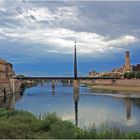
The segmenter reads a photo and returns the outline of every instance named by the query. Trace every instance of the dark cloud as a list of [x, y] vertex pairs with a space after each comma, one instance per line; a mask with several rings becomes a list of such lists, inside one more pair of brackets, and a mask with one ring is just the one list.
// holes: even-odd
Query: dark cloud
[[[140, 2], [120, 2], [122, 1], [116, 2], [108, 2], [104, 1], [106, 2], [82, 2], [82, 5], [84, 5], [80, 7], [81, 15], [81, 19], [85, 20], [84, 24], [85, 22], [84, 30], [86, 30], [103, 34], [114, 35], [124, 34], [129, 33], [134, 33], [134, 30], [139, 29], [140, 21], [139, 15], [140, 11]], [[135, 32], [136, 34], [138, 33], [136, 32]]]

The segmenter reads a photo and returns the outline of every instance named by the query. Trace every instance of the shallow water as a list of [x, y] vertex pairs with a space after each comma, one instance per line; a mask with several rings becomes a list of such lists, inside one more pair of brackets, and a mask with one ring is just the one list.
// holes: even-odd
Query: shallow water
[[38, 116], [44, 114], [48, 112], [56, 112], [57, 115], [61, 117], [65, 120], [69, 120], [75, 123], [77, 122], [79, 127], [90, 127], [94, 124], [97, 129], [104, 125], [110, 127], [115, 127], [120, 128], [127, 131], [130, 130], [140, 130], [140, 94], [136, 94], [134, 93], [130, 94], [122, 93], [113, 94], [113, 93], [96, 92], [88, 87], [80, 86], [79, 94], [74, 93], [72, 85], [63, 85], [62, 83], [58, 83], [52, 91], [51, 81], [43, 85], [39, 85], [25, 90], [23, 97], [16, 94], [9, 96], [4, 103], [2, 96], [0, 99], [0, 106], [8, 108], [12, 108], [20, 110], [24, 110], [29, 111], [33, 113]]

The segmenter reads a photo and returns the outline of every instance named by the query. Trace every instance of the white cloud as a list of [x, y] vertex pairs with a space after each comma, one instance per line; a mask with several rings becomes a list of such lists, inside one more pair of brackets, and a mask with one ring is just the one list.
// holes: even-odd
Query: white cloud
[[116, 39], [109, 41], [108, 42], [109, 45], [115, 46], [119, 46], [126, 45], [130, 43], [136, 42], [137, 40], [137, 38], [133, 36], [127, 35], [123, 36], [122, 36]]
[[[121, 36], [116, 39], [112, 39], [95, 33], [83, 32], [72, 31], [72, 30], [61, 28], [53, 28], [41, 29], [29, 30], [28, 28], [24, 29], [14, 29], [10, 29], [6, 28], [2, 30], [0, 30], [0, 34], [12, 40], [18, 40], [30, 43], [33, 43], [46, 44], [46, 48], [43, 48], [44, 50], [45, 51], [61, 53], [71, 53], [73, 50], [74, 43], [75, 39], [77, 42], [79, 54], [89, 54], [104, 53], [111, 50], [116, 49], [117, 49], [120, 47], [125, 48], [127, 44], [136, 42], [137, 40], [137, 38], [133, 36], [127, 35]], [[42, 49], [41, 46], [40, 49]]]
[[68, 21], [70, 22], [71, 20], [77, 22], [78, 22], [78, 9], [74, 7], [59, 7], [56, 9], [52, 11], [53, 10], [51, 10], [47, 7], [34, 7], [30, 8], [27, 9], [25, 8], [21, 9], [21, 8], [16, 9], [17, 13], [13, 18], [14, 19], [19, 20], [23, 20], [29, 22], [33, 21], [40, 22], [47, 22], [51, 25], [56, 26], [56, 24], [63, 22], [63, 23]]

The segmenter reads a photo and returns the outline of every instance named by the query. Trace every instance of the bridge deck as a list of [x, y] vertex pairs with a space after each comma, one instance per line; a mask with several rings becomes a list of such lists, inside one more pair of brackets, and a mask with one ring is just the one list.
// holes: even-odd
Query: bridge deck
[[[26, 77], [18, 78], [20, 77], [15, 77], [15, 79], [24, 80], [74, 80], [74, 77]], [[77, 80], [90, 80], [103, 79], [120, 79], [122, 78], [114, 77], [77, 77]]]

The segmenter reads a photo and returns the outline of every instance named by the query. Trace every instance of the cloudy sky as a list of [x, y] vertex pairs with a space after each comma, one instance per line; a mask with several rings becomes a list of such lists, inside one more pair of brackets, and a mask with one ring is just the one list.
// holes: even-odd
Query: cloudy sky
[[78, 67], [79, 75], [84, 75], [93, 69], [100, 71], [109, 71], [116, 67], [120, 66], [124, 64], [124, 54], [126, 50], [131, 50], [131, 61], [133, 64], [140, 63], [140, 54], [139, 56], [140, 48], [140, 19], [139, 15], [140, 11], [140, 2], [133, 1], [112, 1], [98, 1], [50, 1], [16, 0], [12, 1], [0, 0], [0, 58], [3, 58], [13, 63], [15, 71], [22, 74], [39, 76], [48, 75], [73, 75], [73, 54], [74, 42], [77, 41]]

